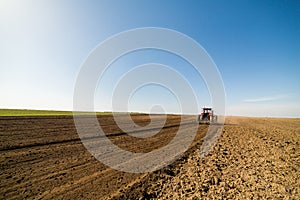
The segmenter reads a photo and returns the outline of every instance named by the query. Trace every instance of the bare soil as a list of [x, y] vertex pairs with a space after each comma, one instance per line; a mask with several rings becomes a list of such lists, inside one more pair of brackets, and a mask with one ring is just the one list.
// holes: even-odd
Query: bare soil
[[[221, 135], [216, 145], [206, 157], [199, 157], [199, 151], [208, 127], [207, 125], [199, 125], [198, 132], [188, 151], [179, 159], [171, 165], [155, 172], [140, 174], [126, 173], [109, 168], [94, 158], [84, 147], [76, 132], [72, 116], [58, 116], [54, 117], [0, 117], [0, 199], [7, 199], [164, 199], [300, 199], [300, 153], [299, 149], [300, 139], [300, 119], [282, 119], [231, 117], [227, 118]], [[101, 126], [111, 141], [122, 148], [134, 152], [149, 152], [168, 144], [175, 135], [180, 123], [180, 116], [169, 115], [164, 128], [156, 135], [146, 139], [136, 138], [126, 134], [119, 129], [110, 115], [97, 116]], [[149, 115], [132, 115], [133, 120], [139, 125], [144, 126], [150, 123]], [[196, 123], [192, 119], [183, 125], [189, 132], [189, 123]]]

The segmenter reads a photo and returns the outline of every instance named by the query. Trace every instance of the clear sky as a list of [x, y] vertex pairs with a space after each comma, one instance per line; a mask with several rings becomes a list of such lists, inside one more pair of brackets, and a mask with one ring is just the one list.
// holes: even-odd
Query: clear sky
[[[216, 64], [222, 76], [226, 91], [226, 111], [228, 115], [262, 116], [275, 117], [300, 117], [300, 1], [295, 0], [285, 1], [281, 0], [263, 1], [255, 0], [219, 1], [91, 1], [44, 0], [38, 1], [22, 0], [0, 0], [0, 108], [7, 108], [48, 109], [71, 110], [73, 106], [73, 93], [75, 81], [81, 65], [91, 51], [101, 42], [107, 38], [122, 31], [134, 28], [147, 27], [160, 27], [172, 29], [183, 33], [191, 37], [204, 47]], [[201, 106], [209, 106], [208, 92], [202, 79], [194, 74], [193, 70], [183, 66], [188, 64], [172, 55], [157, 51], [141, 51], [122, 59], [114, 64], [122, 67], [113, 67], [106, 79], [108, 83], [115, 80], [132, 67], [145, 62], [154, 62], [167, 64], [179, 71], [190, 81], [195, 90], [199, 91], [198, 98]], [[159, 103], [165, 104], [169, 112], [177, 111], [175, 98], [168, 90], [154, 86], [147, 86], [137, 91], [130, 101], [130, 109], [136, 111], [147, 111], [151, 105]], [[95, 92], [95, 107], [99, 110], [109, 110], [109, 95], [104, 96], [99, 92]]]

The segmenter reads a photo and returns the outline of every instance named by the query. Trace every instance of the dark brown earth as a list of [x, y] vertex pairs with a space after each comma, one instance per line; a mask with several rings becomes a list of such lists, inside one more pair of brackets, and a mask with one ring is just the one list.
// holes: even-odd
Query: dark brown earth
[[[199, 150], [208, 127], [204, 125], [199, 126], [197, 134], [189, 149], [181, 158], [171, 165], [155, 172], [135, 174], [122, 172], [109, 168], [94, 158], [84, 147], [76, 132], [72, 116], [59, 116], [55, 117], [0, 117], [0, 157], [1, 161], [0, 170], [0, 199], [7, 199], [164, 199], [262, 199], [299, 199], [300, 195], [300, 153], [299, 149], [300, 137], [300, 119], [287, 119], [255, 118], [232, 117], [227, 119], [221, 135], [214, 149], [205, 157], [199, 157]], [[145, 139], [136, 138], [128, 135], [120, 130], [109, 115], [98, 116], [101, 125], [110, 140], [121, 148], [134, 152], [148, 152], [166, 145], [175, 135], [180, 122], [180, 116], [169, 115], [164, 128], [153, 137]], [[139, 125], [146, 126], [150, 121], [148, 115], [132, 115], [133, 120]], [[195, 123], [194, 119], [185, 123], [186, 130], [189, 131], [189, 123]], [[158, 119], [163, 116], [156, 116]]]

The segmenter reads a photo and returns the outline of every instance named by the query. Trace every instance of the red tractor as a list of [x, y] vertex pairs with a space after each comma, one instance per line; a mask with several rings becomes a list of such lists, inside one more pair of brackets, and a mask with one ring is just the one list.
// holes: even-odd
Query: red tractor
[[204, 107], [202, 110], [202, 112], [199, 116], [198, 114], [198, 118], [197, 120], [199, 124], [200, 124], [204, 123], [209, 124], [217, 122], [217, 117], [218, 116], [214, 115], [214, 112], [212, 108], [208, 108]]

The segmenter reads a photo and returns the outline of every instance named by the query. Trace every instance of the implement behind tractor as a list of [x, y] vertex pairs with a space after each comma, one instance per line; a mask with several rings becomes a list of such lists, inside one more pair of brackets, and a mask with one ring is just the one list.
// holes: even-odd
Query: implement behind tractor
[[199, 124], [205, 123], [206, 124], [216, 123], [217, 121], [217, 117], [218, 116], [214, 115], [214, 112], [212, 108], [204, 108], [203, 107], [202, 112], [199, 116], [198, 114], [198, 118], [197, 120]]

